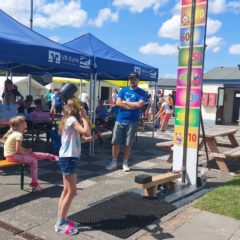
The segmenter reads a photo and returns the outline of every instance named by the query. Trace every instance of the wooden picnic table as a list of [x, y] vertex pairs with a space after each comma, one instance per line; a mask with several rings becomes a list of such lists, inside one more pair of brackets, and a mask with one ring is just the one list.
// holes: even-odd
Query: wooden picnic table
[[[224, 126], [210, 125], [206, 125], [205, 128], [205, 137], [206, 143], [208, 147], [208, 154], [209, 156], [214, 158], [220, 170], [224, 172], [229, 172], [229, 169], [225, 162], [227, 158], [232, 159], [240, 158], [240, 147], [234, 135], [239, 129], [235, 127]], [[156, 146], [157, 147], [164, 150], [165, 149], [169, 151], [170, 153], [169, 157], [167, 161], [170, 163], [172, 162], [172, 148], [174, 144], [174, 142], [172, 141], [169, 141], [165, 142], [157, 143]], [[202, 131], [200, 134], [199, 147], [199, 155], [206, 155], [205, 151], [203, 151], [204, 144]], [[229, 141], [229, 143], [218, 142], [219, 138], [224, 138], [227, 137]], [[227, 151], [223, 152], [220, 151], [219, 147], [225, 147], [229, 148]]]
[[[219, 147], [237, 148], [239, 145], [234, 134], [239, 130], [236, 128], [231, 128], [225, 127], [227, 128], [220, 127], [210, 126], [206, 128], [205, 129], [205, 137], [209, 152], [210, 156], [213, 156], [219, 168], [222, 172], [229, 172], [229, 169], [225, 161], [226, 157], [232, 157], [231, 152], [230, 154], [226, 152], [222, 154], [220, 151]], [[218, 137], [228, 137], [228, 139], [230, 143], [229, 144], [221, 143], [218, 142]], [[204, 145], [203, 139], [203, 135], [201, 132], [200, 136], [202, 139], [199, 145], [199, 150], [200, 148], [201, 150]]]

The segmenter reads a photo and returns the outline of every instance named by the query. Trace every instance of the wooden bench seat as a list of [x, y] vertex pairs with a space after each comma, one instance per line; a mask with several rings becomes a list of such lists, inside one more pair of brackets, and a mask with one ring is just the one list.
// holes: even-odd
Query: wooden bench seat
[[20, 185], [21, 189], [23, 190], [24, 186], [24, 164], [20, 162], [12, 162], [5, 160], [0, 160], [0, 169], [9, 167], [14, 166], [21, 166], [21, 172], [20, 176], [21, 174]]
[[[208, 156], [211, 157], [216, 158], [220, 158], [225, 159], [226, 157], [224, 153], [218, 153], [212, 152], [208, 152]], [[206, 156], [206, 152], [202, 150], [201, 150], [197, 153], [201, 156]]]
[[225, 152], [224, 153], [225, 156], [231, 158], [235, 158], [240, 157], [240, 146], [237, 147], [232, 149]]
[[164, 142], [156, 143], [156, 147], [163, 149], [164, 148], [171, 149], [172, 146], [173, 148], [174, 142], [175, 141], [168, 141]]
[[[181, 173], [179, 172], [167, 172], [169, 173], [165, 173], [154, 176], [152, 176], [150, 181], [146, 183], [142, 183], [136, 182], [136, 179], [138, 176], [135, 178], [135, 187], [139, 188], [144, 190], [144, 196], [155, 196], [156, 194], [157, 187], [158, 185], [168, 183], [181, 177]], [[148, 179], [150, 179], [148, 175], [146, 175], [144, 176]]]
[[164, 142], [156, 143], [156, 147], [160, 149], [169, 151], [169, 156], [167, 160], [168, 163], [172, 163], [173, 161], [173, 153], [172, 148], [174, 144], [174, 141], [168, 141]]

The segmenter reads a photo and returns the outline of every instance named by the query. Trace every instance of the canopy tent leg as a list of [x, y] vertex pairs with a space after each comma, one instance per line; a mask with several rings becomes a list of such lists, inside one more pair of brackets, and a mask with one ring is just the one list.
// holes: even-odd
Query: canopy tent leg
[[82, 93], [82, 77], [80, 80], [80, 97]]
[[154, 89], [154, 94], [153, 98], [154, 96], [153, 109], [153, 117], [152, 128], [153, 126], [152, 133], [152, 140], [154, 144], [154, 140], [155, 126], [155, 122], [154, 118], [156, 113], [156, 98], [157, 94], [156, 96], [157, 88], [157, 82], [155, 82]]
[[[31, 0], [30, 3], [30, 28], [32, 31], [33, 25], [33, 0]], [[31, 95], [32, 93], [31, 89], [32, 85], [31, 78], [32, 80], [32, 76], [30, 73], [28, 76], [28, 94]]]
[[99, 80], [98, 85], [98, 103], [100, 99], [100, 94], [101, 84], [101, 80]]
[[[90, 87], [89, 91], [90, 99], [89, 103], [90, 117], [91, 121], [93, 119], [92, 116], [92, 112], [93, 114], [92, 109], [92, 91], [93, 77], [93, 73], [91, 73], [90, 82]], [[92, 149], [92, 141], [90, 141], [89, 146], [89, 154], [91, 157]]]
[[[92, 109], [93, 107], [92, 115], [92, 119], [94, 126], [95, 124], [95, 116], [96, 100], [96, 87], [97, 77], [97, 73], [95, 73], [93, 81], [93, 96]], [[91, 155], [94, 155], [94, 153], [95, 151], [94, 152], [95, 147], [94, 149], [95, 145], [95, 141], [92, 141], [92, 147], [91, 151], [92, 149]]]
[[31, 88], [32, 82], [31, 81], [32, 75], [30, 74], [28, 74], [28, 95], [31, 95], [31, 91], [32, 93]]

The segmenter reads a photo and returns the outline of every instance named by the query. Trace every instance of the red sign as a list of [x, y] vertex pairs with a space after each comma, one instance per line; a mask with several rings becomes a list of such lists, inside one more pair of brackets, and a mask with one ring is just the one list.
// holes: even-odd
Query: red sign
[[[192, 0], [182, 0], [182, 5], [187, 5], [192, 4]], [[196, 0], [196, 3], [206, 3], [206, 0]]]
[[209, 96], [208, 106], [211, 107], [215, 107], [216, 106], [216, 102], [217, 94], [213, 93], [210, 93]]
[[206, 107], [207, 105], [208, 107], [209, 94], [207, 93], [203, 93], [202, 96], [202, 105]]

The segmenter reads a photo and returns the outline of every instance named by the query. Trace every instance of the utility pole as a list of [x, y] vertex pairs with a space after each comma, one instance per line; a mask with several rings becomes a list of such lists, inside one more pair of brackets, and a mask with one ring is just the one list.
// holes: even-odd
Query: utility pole
[[[30, 0], [30, 29], [34, 28], [33, 27], [33, 0]], [[31, 88], [32, 82], [31, 84], [32, 75], [30, 74], [28, 74], [28, 94], [31, 95]]]

